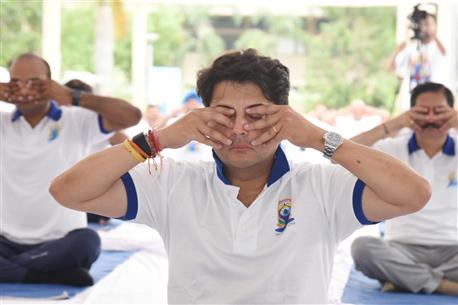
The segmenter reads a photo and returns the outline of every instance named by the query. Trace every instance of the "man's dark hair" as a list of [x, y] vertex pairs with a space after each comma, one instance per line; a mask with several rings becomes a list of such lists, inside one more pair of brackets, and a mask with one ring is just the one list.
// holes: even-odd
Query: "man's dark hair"
[[74, 90], [80, 90], [84, 92], [90, 93], [94, 92], [93, 91], [92, 87], [88, 84], [78, 79], [72, 79], [64, 84], [64, 86]]
[[421, 84], [416, 86], [413, 90], [411, 95], [410, 102], [411, 107], [414, 107], [416, 103], [416, 100], [419, 95], [423, 93], [430, 92], [442, 92], [446, 98], [446, 100], [449, 106], [453, 108], [454, 106], [454, 98], [452, 92], [445, 86], [439, 83], [427, 82], [428, 83]]
[[9, 62], [8, 67], [10, 69], [13, 63], [20, 59], [37, 59], [43, 62], [44, 65], [46, 70], [46, 74], [49, 79], [51, 79], [51, 69], [49, 63], [43, 58], [33, 53], [24, 53], [22, 54], [21, 54], [13, 60]]
[[283, 105], [287, 105], [290, 86], [289, 75], [289, 71], [287, 67], [281, 64], [279, 60], [264, 56], [259, 55], [257, 51], [253, 49], [248, 49], [243, 51], [230, 52], [221, 56], [214, 61], [210, 67], [203, 69], [198, 72], [197, 87], [197, 92], [206, 107], [210, 106], [212, 99], [214, 88], [217, 84], [223, 81], [231, 81], [237, 83], [243, 83], [250, 82], [258, 86], [261, 90], [265, 98], [276, 104]]

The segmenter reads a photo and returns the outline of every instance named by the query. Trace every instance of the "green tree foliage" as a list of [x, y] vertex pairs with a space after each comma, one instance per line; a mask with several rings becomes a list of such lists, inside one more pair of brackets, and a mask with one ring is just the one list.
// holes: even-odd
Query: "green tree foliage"
[[307, 66], [307, 85], [302, 90], [308, 108], [319, 102], [331, 107], [343, 107], [355, 99], [361, 99], [371, 105], [388, 109], [394, 100], [395, 94], [396, 79], [386, 68], [386, 61], [395, 47], [395, 8], [329, 8], [325, 9], [328, 21], [321, 26], [319, 35], [308, 36], [306, 68]]
[[224, 51], [224, 42], [211, 26], [207, 8], [198, 6], [194, 7], [163, 5], [156, 6], [154, 11], [149, 15], [149, 24], [148, 31], [159, 34], [159, 39], [154, 45], [154, 64], [160, 66], [180, 66], [184, 59], [186, 52], [193, 51], [198, 52], [201, 56], [201, 60], [206, 64]]
[[260, 53], [264, 55], [275, 56], [276, 52], [277, 44], [275, 40], [275, 36], [270, 34], [265, 31], [258, 29], [253, 29], [244, 31], [235, 44], [236, 49], [244, 49], [253, 48], [257, 49]]
[[6, 66], [13, 59], [21, 53], [28, 52], [40, 53], [41, 47], [41, 31], [42, 9], [42, 5], [41, 1], [0, 0], [0, 66]]
[[94, 38], [95, 33], [94, 29], [96, 15], [95, 17], [96, 10], [93, 5], [79, 5], [75, 6], [62, 8], [62, 33], [61, 37], [62, 63], [62, 71], [72, 70], [94, 72], [95, 49]]
[[185, 54], [192, 46], [192, 38], [189, 32], [185, 30], [186, 20], [186, 16], [181, 8], [177, 6], [168, 6], [162, 5], [157, 7], [149, 16], [148, 21], [148, 31], [159, 34], [159, 39], [154, 44], [154, 64], [161, 66], [177, 66], [181, 64]]
[[[340, 107], [348, 105], [353, 99], [361, 99], [370, 105], [390, 109], [395, 93], [396, 79], [385, 67], [387, 60], [395, 46], [395, 8], [323, 8], [323, 15], [316, 30], [314, 17], [271, 16], [261, 12], [258, 16], [233, 16], [234, 24], [244, 30], [234, 45], [239, 49], [254, 47], [264, 53], [278, 58], [283, 42], [288, 40], [293, 42], [293, 55], [300, 55], [304, 57], [304, 66], [307, 84], [295, 90], [295, 101], [301, 101], [305, 109], [309, 109], [319, 102], [331, 107]], [[159, 38], [154, 45], [154, 65], [181, 66], [186, 52], [193, 51], [201, 54], [202, 64], [207, 64], [214, 58], [224, 51], [224, 44], [222, 39], [212, 26], [211, 18], [208, 13], [208, 7], [169, 5], [155, 5], [148, 19], [148, 31], [159, 34]], [[26, 1], [0, 0], [0, 65], [6, 66], [7, 62], [19, 54], [28, 51], [40, 53], [41, 47], [41, 27], [42, 1]], [[79, 70], [94, 71], [94, 48], [95, 2], [62, 5], [62, 70]], [[123, 36], [118, 38], [115, 44], [115, 65], [129, 79], [131, 68], [131, 33], [129, 20]]]

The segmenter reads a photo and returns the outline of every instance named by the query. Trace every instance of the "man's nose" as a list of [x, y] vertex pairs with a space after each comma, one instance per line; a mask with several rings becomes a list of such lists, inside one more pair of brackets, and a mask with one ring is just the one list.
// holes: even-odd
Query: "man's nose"
[[232, 130], [234, 135], [247, 135], [248, 133], [246, 129], [244, 127], [247, 123], [247, 121], [244, 114], [242, 115], [236, 116]]

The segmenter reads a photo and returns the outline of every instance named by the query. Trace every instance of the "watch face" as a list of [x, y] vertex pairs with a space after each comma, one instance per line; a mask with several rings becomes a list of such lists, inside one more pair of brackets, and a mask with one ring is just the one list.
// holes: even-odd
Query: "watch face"
[[337, 133], [333, 132], [328, 132], [326, 135], [326, 141], [331, 145], [335, 147], [339, 146], [340, 143], [341, 145], [342, 139], [343, 141], [342, 136]]

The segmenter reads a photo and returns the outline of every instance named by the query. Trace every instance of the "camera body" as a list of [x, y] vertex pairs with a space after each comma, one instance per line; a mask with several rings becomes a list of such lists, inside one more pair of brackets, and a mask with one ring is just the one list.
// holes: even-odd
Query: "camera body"
[[411, 22], [410, 29], [412, 29], [414, 33], [414, 35], [410, 38], [416, 40], [420, 40], [423, 38], [424, 34], [421, 25], [421, 21], [427, 18], [428, 14], [425, 10], [422, 10], [419, 8], [420, 4], [417, 4], [414, 8], [414, 10], [411, 15], [407, 16]]

